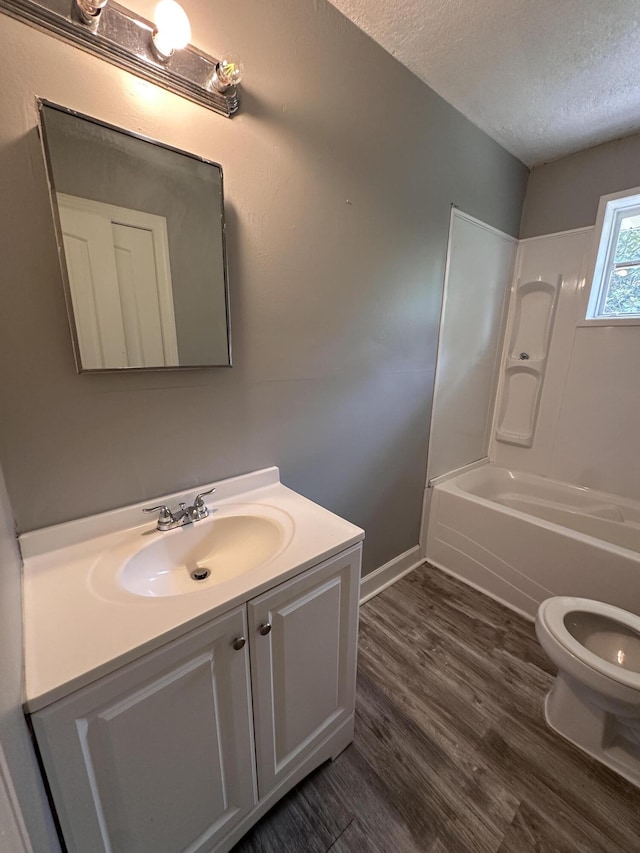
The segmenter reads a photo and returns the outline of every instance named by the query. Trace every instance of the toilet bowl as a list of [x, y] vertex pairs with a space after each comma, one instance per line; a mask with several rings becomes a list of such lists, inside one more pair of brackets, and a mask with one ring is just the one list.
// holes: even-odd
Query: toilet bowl
[[556, 597], [545, 600], [539, 607], [536, 619], [536, 632], [543, 649], [558, 668], [558, 675], [545, 701], [545, 718], [552, 729], [635, 784], [640, 787], [640, 617], [614, 606], [588, 599], [569, 597]]

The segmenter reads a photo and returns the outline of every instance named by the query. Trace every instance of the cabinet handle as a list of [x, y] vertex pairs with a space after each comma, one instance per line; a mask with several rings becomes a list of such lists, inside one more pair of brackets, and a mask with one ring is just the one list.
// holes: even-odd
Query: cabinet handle
[[239, 637], [232, 641], [232, 646], [234, 650], [238, 651], [242, 649], [246, 645], [246, 641], [244, 637]]
[[258, 629], [259, 633], [263, 636], [265, 636], [269, 634], [271, 630], [272, 626], [269, 622], [264, 622], [266, 623], [262, 623]]

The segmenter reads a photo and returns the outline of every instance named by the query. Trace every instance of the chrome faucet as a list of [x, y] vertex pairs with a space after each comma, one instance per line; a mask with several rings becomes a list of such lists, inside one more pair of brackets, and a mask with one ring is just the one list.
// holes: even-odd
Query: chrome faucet
[[161, 531], [166, 531], [192, 523], [206, 518], [209, 514], [209, 510], [203, 499], [207, 495], [211, 494], [215, 491], [215, 487], [205, 492], [198, 494], [194, 500], [193, 505], [187, 507], [184, 502], [179, 502], [180, 509], [174, 513], [165, 505], [161, 505], [151, 508], [142, 509], [144, 513], [159, 511], [159, 515], [157, 523], [157, 529]]

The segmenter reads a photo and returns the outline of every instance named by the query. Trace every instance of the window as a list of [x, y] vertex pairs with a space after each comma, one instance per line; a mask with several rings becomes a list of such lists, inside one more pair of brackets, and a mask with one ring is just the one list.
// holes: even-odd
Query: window
[[587, 321], [607, 321], [634, 320], [640, 323], [640, 188], [604, 197], [600, 201], [596, 231], [600, 236], [592, 281], [591, 292], [586, 317]]

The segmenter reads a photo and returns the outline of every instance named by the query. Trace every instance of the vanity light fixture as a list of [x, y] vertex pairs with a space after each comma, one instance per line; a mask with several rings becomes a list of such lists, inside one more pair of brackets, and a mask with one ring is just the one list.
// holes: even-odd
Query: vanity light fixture
[[206, 54], [190, 44], [191, 30], [187, 14], [175, 0], [161, 0], [156, 9], [155, 24], [146, 20], [112, 0], [0, 0], [0, 11], [58, 37], [121, 68], [227, 117], [237, 112], [239, 106], [237, 90], [243, 71], [242, 63], [235, 57], [217, 59]]

